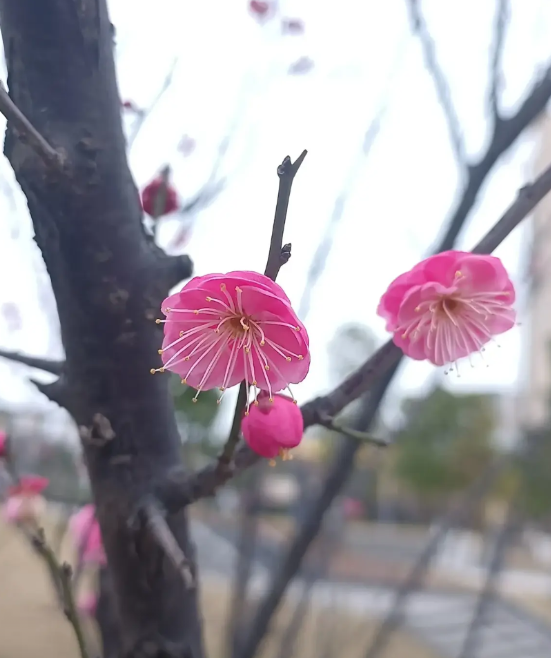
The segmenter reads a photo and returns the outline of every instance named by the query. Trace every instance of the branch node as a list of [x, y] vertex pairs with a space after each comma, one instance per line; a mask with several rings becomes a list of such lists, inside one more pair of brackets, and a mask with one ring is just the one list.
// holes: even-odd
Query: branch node
[[158, 503], [149, 501], [142, 504], [141, 509], [141, 515], [147, 528], [156, 542], [171, 562], [183, 580], [186, 589], [190, 589], [195, 587], [195, 580], [191, 563], [185, 555], [182, 549], [178, 544], [166, 521], [163, 511]]

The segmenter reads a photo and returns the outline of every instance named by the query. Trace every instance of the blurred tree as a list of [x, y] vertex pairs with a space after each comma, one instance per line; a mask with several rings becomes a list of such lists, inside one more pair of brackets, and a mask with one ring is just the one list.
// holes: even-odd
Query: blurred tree
[[438, 387], [423, 398], [407, 399], [403, 402], [404, 421], [402, 427], [395, 436], [394, 474], [407, 489], [418, 497], [420, 503], [432, 506], [435, 502], [444, 503], [450, 496], [466, 487], [481, 474], [496, 453], [492, 443], [495, 426], [495, 413], [492, 395], [456, 395]]

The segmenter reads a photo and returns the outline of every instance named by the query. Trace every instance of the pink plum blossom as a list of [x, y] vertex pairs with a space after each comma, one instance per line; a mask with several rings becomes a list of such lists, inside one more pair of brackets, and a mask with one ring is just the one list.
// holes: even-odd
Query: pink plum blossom
[[218, 387], [222, 392], [244, 380], [248, 387], [267, 391], [271, 398], [274, 393], [304, 380], [310, 367], [309, 339], [305, 328], [295, 313], [286, 294], [280, 286], [264, 275], [248, 271], [235, 271], [227, 274], [212, 274], [193, 278], [178, 292], [163, 300], [162, 311], [166, 317], [164, 321], [164, 339], [161, 353], [163, 366], [159, 371], [170, 370], [181, 376], [183, 383], [195, 388], [198, 392]]
[[97, 597], [94, 593], [90, 592], [83, 592], [78, 595], [76, 603], [77, 608], [81, 615], [89, 617], [94, 617], [96, 612], [97, 606]]
[[106, 558], [103, 546], [99, 524], [95, 516], [95, 509], [94, 505], [86, 505], [71, 517], [69, 524], [69, 531], [82, 556], [83, 563], [88, 564], [106, 564]]
[[516, 324], [516, 313], [513, 307], [515, 296], [514, 286], [499, 258], [492, 256], [459, 251], [448, 251], [428, 258], [394, 280], [380, 300], [377, 313], [386, 320], [386, 329], [393, 333], [393, 341], [408, 356], [416, 360], [428, 360], [437, 366], [453, 364], [459, 359], [484, 350], [484, 346], [495, 336], [511, 329]]
[[283, 460], [290, 459], [289, 450], [299, 445], [303, 436], [304, 428], [302, 414], [295, 401], [287, 396], [276, 394], [272, 398], [265, 392], [261, 392], [247, 415], [243, 417], [241, 427], [244, 439], [253, 451], [266, 458], [271, 459], [279, 455]]
[[2, 508], [2, 512], [5, 520], [11, 523], [35, 523], [45, 511], [46, 503], [41, 493], [49, 484], [49, 479], [36, 476], [25, 476], [20, 479], [18, 483], [8, 489], [8, 497]]
[[7, 457], [8, 451], [8, 442], [7, 435], [4, 431], [0, 431], [0, 459], [5, 458]]

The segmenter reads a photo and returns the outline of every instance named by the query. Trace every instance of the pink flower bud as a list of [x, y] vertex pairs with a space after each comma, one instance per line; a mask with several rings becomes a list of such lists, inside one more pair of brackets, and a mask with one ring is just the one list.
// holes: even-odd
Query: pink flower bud
[[270, 459], [279, 456], [284, 460], [290, 459], [289, 450], [299, 445], [303, 436], [304, 428], [302, 414], [295, 401], [285, 395], [275, 394], [271, 399], [268, 393], [261, 392], [255, 402], [243, 418], [241, 427], [244, 439], [253, 450], [263, 457]]
[[[144, 187], [141, 194], [142, 207], [147, 214], [154, 218], [156, 207], [155, 209], [157, 195], [161, 193], [163, 182], [162, 177], [157, 177]], [[164, 196], [164, 201], [163, 205], [160, 209], [160, 216], [166, 215], [177, 210], [179, 206], [177, 193], [174, 187], [169, 182], [166, 187], [166, 192]]]

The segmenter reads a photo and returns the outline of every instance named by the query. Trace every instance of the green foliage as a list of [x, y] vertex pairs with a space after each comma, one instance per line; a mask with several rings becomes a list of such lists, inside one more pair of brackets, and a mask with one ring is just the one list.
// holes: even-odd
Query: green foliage
[[495, 413], [492, 397], [479, 395], [456, 395], [437, 387], [426, 398], [405, 400], [403, 404], [404, 420], [403, 427], [395, 437], [396, 446], [395, 450], [394, 471], [399, 481], [425, 501], [435, 501], [439, 497], [446, 497], [464, 488], [480, 474], [494, 455], [492, 437], [495, 426]]
[[196, 394], [196, 390], [188, 386], [181, 384], [180, 378], [174, 375], [171, 375], [170, 387], [176, 412], [181, 415], [184, 422], [198, 425], [207, 430], [213, 423], [219, 411], [220, 407], [217, 401], [220, 394], [218, 390], [214, 390], [202, 391], [197, 397], [197, 402], [192, 401]]
[[517, 478], [521, 479], [519, 506], [528, 517], [538, 521], [550, 515], [551, 509], [551, 431], [546, 430], [545, 435], [539, 438], [535, 447], [525, 456], [517, 460], [513, 466], [512, 471]]

